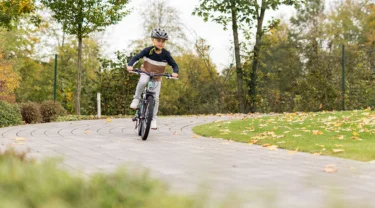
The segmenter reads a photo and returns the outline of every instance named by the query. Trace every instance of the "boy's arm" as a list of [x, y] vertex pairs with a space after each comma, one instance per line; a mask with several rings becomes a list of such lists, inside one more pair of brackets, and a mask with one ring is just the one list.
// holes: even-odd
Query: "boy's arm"
[[128, 61], [128, 66], [132, 67], [137, 61], [147, 55], [148, 51], [148, 48], [143, 49], [140, 53], [139, 53], [131, 58], [129, 62]]
[[178, 66], [174, 59], [173, 58], [168, 51], [167, 55], [167, 59], [166, 59], [168, 64], [172, 67], [173, 71], [173, 73], [174, 73], [178, 74], [179, 70]]

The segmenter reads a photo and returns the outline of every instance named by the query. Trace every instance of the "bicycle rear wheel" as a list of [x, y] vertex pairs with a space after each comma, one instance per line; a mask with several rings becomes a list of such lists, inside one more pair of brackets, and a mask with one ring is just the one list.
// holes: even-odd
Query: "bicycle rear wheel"
[[146, 140], [149, 134], [149, 131], [151, 126], [151, 122], [153, 118], [154, 102], [154, 97], [152, 96], [148, 96], [147, 98], [147, 102], [143, 107], [144, 111], [143, 112], [144, 117], [141, 121], [142, 125], [141, 134], [142, 140]]

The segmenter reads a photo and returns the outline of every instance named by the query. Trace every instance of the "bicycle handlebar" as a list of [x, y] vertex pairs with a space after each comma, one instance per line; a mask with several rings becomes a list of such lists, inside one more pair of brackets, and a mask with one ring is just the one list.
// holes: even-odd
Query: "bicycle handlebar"
[[172, 77], [172, 75], [168, 73], [162, 74], [156, 74], [143, 71], [139, 69], [134, 69], [131, 71], [129, 71], [129, 73], [138, 74], [138, 75], [142, 73], [150, 76], [159, 76], [159, 77], [163, 76], [167, 78], [168, 79], [174, 79], [178, 80], [178, 78]]

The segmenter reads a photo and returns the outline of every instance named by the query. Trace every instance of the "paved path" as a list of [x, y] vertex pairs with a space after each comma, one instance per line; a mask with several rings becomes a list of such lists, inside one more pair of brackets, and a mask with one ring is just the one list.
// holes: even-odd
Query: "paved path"
[[[115, 119], [110, 122], [102, 120], [41, 124], [4, 128], [0, 128], [0, 149], [4, 149], [11, 144], [18, 150], [30, 150], [29, 156], [39, 159], [51, 157], [64, 157], [62, 166], [74, 172], [79, 172], [88, 175], [95, 172], [111, 172], [123, 164], [131, 171], [147, 168], [152, 176], [167, 182], [171, 186], [171, 190], [186, 193], [194, 193], [202, 183], [210, 187], [214, 196], [222, 198], [231, 198], [233, 192], [238, 197], [234, 200], [243, 202], [245, 207], [331, 207], [330, 201], [343, 202], [338, 207], [366, 207], [375, 207], [375, 164], [322, 156], [315, 156], [303, 153], [291, 154], [284, 150], [272, 151], [259, 146], [226, 141], [221, 139], [195, 138], [191, 130], [194, 125], [220, 120], [233, 119], [230, 117], [201, 116], [203, 117], [171, 117], [159, 119], [159, 130], [152, 131], [147, 141], [143, 141], [136, 135], [133, 124], [130, 119]], [[335, 173], [327, 173], [323, 171], [324, 167], [334, 163], [339, 170]], [[15, 141], [15, 138], [23, 138], [27, 141]], [[238, 207], [233, 203], [231, 207]]]

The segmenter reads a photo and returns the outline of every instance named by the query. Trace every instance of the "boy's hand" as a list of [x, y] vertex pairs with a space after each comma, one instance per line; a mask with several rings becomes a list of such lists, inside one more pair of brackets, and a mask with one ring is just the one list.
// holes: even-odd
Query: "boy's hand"
[[127, 66], [127, 68], [128, 72], [133, 71], [133, 67], [131, 66]]
[[172, 77], [174, 78], [178, 78], [178, 74], [176, 73], [172, 73]]

